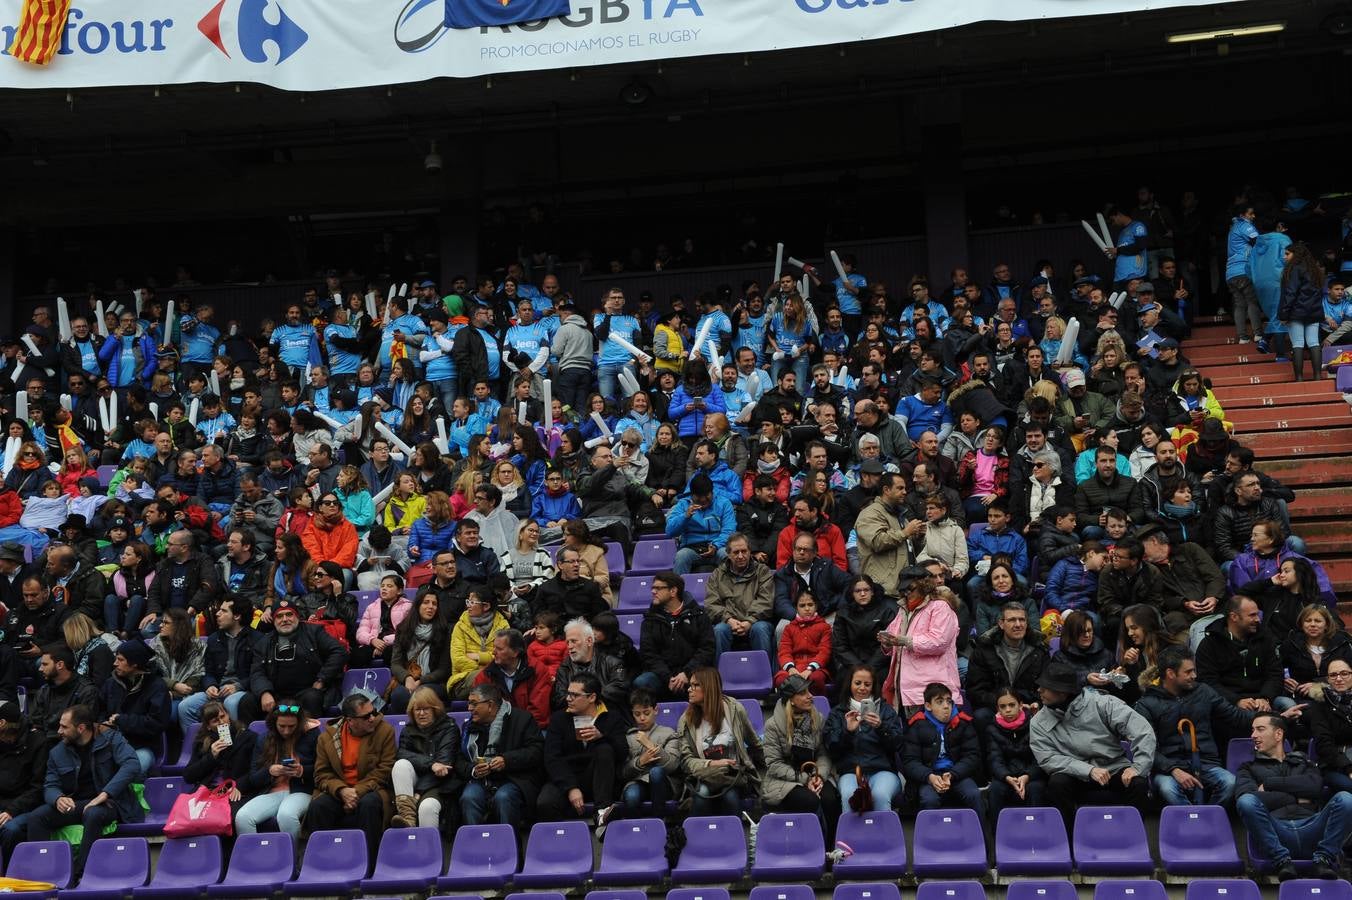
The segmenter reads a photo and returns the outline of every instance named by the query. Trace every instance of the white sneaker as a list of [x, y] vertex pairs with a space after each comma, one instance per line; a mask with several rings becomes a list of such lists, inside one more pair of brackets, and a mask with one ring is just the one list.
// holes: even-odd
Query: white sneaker
[[1251, 339], [1248, 337], [1240, 337], [1237, 342], [1239, 344], [1247, 344], [1251, 343]]

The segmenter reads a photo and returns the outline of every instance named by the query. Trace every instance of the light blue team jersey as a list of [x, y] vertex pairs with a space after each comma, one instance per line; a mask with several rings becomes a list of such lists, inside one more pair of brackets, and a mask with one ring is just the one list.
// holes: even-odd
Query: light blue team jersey
[[755, 403], [748, 393], [739, 387], [735, 387], [731, 392], [725, 391], [721, 385], [717, 389], [722, 393], [725, 404], [725, 416], [734, 424], [744, 408]]
[[[424, 375], [427, 380], [435, 383], [448, 381], [457, 378], [457, 371], [452, 354], [448, 351], [442, 351], [441, 355], [427, 362]], [[449, 341], [453, 341], [455, 336], [462, 328], [467, 327], [462, 323], [449, 324], [444, 337]], [[429, 338], [433, 345], [429, 346], [425, 343], [424, 348], [430, 350], [441, 350], [440, 344], [436, 344], [434, 336]]]
[[690, 347], [697, 350], [708, 360], [708, 341], [713, 341], [715, 348], [721, 355], [729, 346], [732, 327], [731, 319], [720, 309], [700, 317], [692, 334], [692, 341], [701, 331], [706, 320], [712, 320], [706, 344], [699, 348]]
[[[420, 318], [410, 314], [406, 314], [391, 321], [385, 328], [383, 332], [377, 362], [383, 369], [388, 370], [394, 331], [400, 330], [407, 336], [429, 334], [428, 328]], [[409, 360], [414, 364], [415, 369], [421, 370], [421, 366], [417, 358], [417, 348], [409, 348]]]
[[[835, 289], [838, 308], [843, 315], [859, 315], [862, 310], [858, 296], [847, 290], [839, 277], [831, 282]], [[861, 291], [867, 287], [867, 280], [862, 275], [853, 272], [848, 275], [848, 283]]]
[[[627, 315], [610, 316], [610, 330], [612, 334], [623, 338], [637, 347], [639, 341], [638, 336], [641, 329], [639, 322], [635, 317]], [[632, 354], [615, 341], [608, 339], [601, 343], [599, 361], [601, 365], [620, 366], [632, 362], [634, 358]], [[604, 314], [595, 314], [593, 322], [594, 329], [599, 326], [604, 318]]]
[[181, 334], [181, 361], [203, 364], [209, 364], [213, 361], [220, 338], [219, 330], [208, 324], [200, 322], [190, 331]]
[[1242, 217], [1236, 217], [1233, 221], [1227, 237], [1227, 258], [1225, 276], [1227, 280], [1246, 275], [1248, 258], [1260, 234], [1253, 223]]
[[[1144, 278], [1147, 272], [1146, 253], [1143, 247], [1137, 254], [1127, 255], [1119, 253], [1115, 261], [1114, 278], [1116, 282], [1124, 282], [1133, 278]], [[1147, 237], [1147, 228], [1142, 222], [1131, 220], [1118, 236], [1116, 246], [1121, 247], [1132, 244], [1144, 244]]]
[[739, 370], [738, 379], [738, 387], [750, 397], [753, 402], [758, 402], [762, 395], [773, 387], [768, 373], [764, 370], [756, 367], [750, 374], [742, 374]]
[[[92, 341], [75, 341], [74, 346], [80, 357], [82, 370], [88, 374], [96, 377], [102, 374], [97, 354]], [[131, 366], [134, 370], [134, 360]], [[136, 338], [130, 339], [134, 342]]]
[[346, 375], [355, 374], [358, 370], [361, 359], [360, 355], [336, 347], [330, 340], [334, 337], [353, 339], [357, 336], [356, 330], [350, 325], [331, 324], [325, 328], [324, 333], [325, 342], [328, 355], [330, 375]]
[[740, 327], [734, 341], [734, 349], [739, 350], [743, 348], [751, 348], [756, 355], [757, 366], [765, 362], [765, 337], [767, 325], [767, 317], [764, 312], [758, 317], [748, 317], [748, 324]]
[[787, 355], [791, 354], [793, 350], [804, 345], [811, 334], [811, 327], [805, 320], [800, 330], [792, 331], [786, 326], [784, 317], [782, 313], [776, 313], [771, 323], [770, 331], [779, 349]]
[[498, 380], [501, 374], [502, 362], [502, 354], [496, 337], [490, 332], [483, 329], [477, 329], [484, 341], [485, 345], [488, 367], [488, 378], [493, 381]]
[[272, 333], [272, 343], [279, 345], [280, 359], [289, 366], [302, 369], [310, 363], [310, 352], [312, 343], [316, 336], [312, 325], [304, 323], [293, 326], [285, 323], [276, 327]]
[[543, 348], [549, 345], [549, 337], [543, 325], [537, 321], [527, 325], [516, 324], [507, 329], [504, 342], [507, 347], [525, 354], [533, 359], [539, 352]]
[[236, 419], [228, 412], [222, 411], [218, 416], [209, 419], [205, 418], [199, 419], [196, 430], [202, 433], [207, 443], [213, 443], [222, 435], [228, 436], [237, 426]]

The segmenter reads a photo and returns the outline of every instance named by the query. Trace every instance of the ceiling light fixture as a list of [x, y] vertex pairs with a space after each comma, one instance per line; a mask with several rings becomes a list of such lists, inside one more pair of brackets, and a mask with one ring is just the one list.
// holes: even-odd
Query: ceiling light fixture
[[1286, 29], [1286, 22], [1272, 22], [1226, 28], [1220, 28], [1202, 31], [1173, 33], [1166, 35], [1166, 41], [1171, 44], [1196, 42], [1254, 36], [1281, 32]]

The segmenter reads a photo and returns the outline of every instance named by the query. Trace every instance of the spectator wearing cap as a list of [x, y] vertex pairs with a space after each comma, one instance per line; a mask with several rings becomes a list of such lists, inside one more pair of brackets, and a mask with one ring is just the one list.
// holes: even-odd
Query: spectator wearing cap
[[[37, 573], [37, 568], [26, 560], [24, 546], [16, 542], [8, 541], [0, 544], [0, 601], [8, 611], [19, 610], [23, 605], [22, 583], [26, 577]], [[10, 643], [7, 635], [0, 638], [0, 643]]]
[[223, 442], [236, 429], [238, 424], [234, 416], [223, 408], [221, 398], [213, 393], [204, 393], [200, 399], [200, 409], [196, 428], [204, 443], [209, 445]]
[[1084, 373], [1078, 369], [1067, 369], [1061, 377], [1067, 393], [1056, 402], [1053, 423], [1067, 434], [1076, 434], [1091, 438], [1104, 431], [1114, 415], [1114, 404], [1106, 396], [1088, 391]]
[[1128, 804], [1143, 810], [1148, 800], [1149, 779], [1156, 747], [1156, 734], [1146, 719], [1112, 695], [1082, 688], [1074, 666], [1058, 661], [1047, 664], [1037, 682], [1042, 706], [1034, 716], [1030, 728], [1030, 746], [1038, 765], [1048, 776], [1047, 797], [1060, 812], [1069, 830], [1078, 808], [1085, 805]]
[[726, 543], [736, 527], [736, 513], [728, 499], [720, 494], [715, 496], [713, 481], [700, 470], [690, 481], [688, 496], [678, 499], [669, 512], [666, 521], [666, 535], [675, 539], [679, 547], [673, 567], [677, 574], [689, 574], [698, 566], [712, 567], [726, 557]]
[[12, 700], [0, 701], [0, 811], [6, 819], [0, 827], [0, 860], [7, 864], [13, 849], [26, 838], [28, 815], [43, 804], [43, 787], [47, 768], [48, 748], [43, 731], [30, 728], [17, 703]]
[[154, 763], [161, 746], [162, 736], [172, 721], [170, 693], [149, 645], [139, 640], [127, 640], [118, 645], [114, 655], [113, 676], [100, 686], [100, 707], [105, 718], [101, 724], [120, 732], [134, 750], [140, 765], [140, 776], [143, 780]]
[[255, 645], [248, 683], [248, 695], [241, 705], [242, 719], [251, 721], [274, 709], [279, 697], [296, 697], [309, 716], [318, 717], [325, 715], [325, 693], [339, 683], [347, 656], [343, 646], [318, 625], [302, 623], [298, 608], [292, 600], [283, 597], [272, 606], [274, 630]]
[[1147, 382], [1157, 390], [1164, 392], [1172, 392], [1181, 374], [1191, 368], [1191, 364], [1179, 351], [1179, 342], [1172, 337], [1166, 337], [1154, 345], [1158, 357], [1151, 362], [1146, 374]]

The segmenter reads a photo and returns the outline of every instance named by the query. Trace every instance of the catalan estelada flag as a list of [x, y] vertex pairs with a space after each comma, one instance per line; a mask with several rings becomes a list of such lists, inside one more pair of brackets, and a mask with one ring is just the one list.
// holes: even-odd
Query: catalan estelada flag
[[16, 59], [39, 65], [47, 65], [58, 51], [72, 0], [23, 0], [21, 16], [13, 41], [7, 52]]
[[566, 15], [570, 13], [570, 0], [445, 0], [445, 23], [448, 27], [465, 29], [489, 26], [500, 26]]

